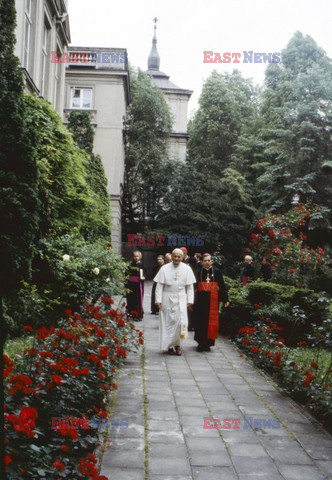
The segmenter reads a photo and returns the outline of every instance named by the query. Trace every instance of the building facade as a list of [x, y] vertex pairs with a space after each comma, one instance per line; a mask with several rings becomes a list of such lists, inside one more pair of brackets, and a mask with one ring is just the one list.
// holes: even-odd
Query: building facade
[[145, 73], [151, 77], [153, 84], [161, 90], [164, 94], [168, 103], [173, 119], [172, 131], [169, 140], [169, 154], [170, 158], [176, 159], [184, 162], [186, 158], [186, 150], [188, 138], [187, 126], [188, 120], [188, 103], [193, 92], [190, 90], [181, 88], [170, 81], [170, 77], [160, 70], [160, 57], [157, 48], [156, 25], [157, 18], [155, 19], [154, 34], [152, 42], [152, 48], [148, 60], [148, 69]]
[[124, 175], [125, 152], [124, 128], [123, 123], [126, 116], [127, 108], [130, 101], [130, 87], [127, 54], [126, 49], [97, 48], [85, 47], [69, 47], [65, 80], [65, 98], [64, 119], [65, 123], [71, 111], [84, 110], [90, 113], [91, 122], [95, 129], [94, 148], [94, 153], [99, 154], [102, 160], [108, 182], [108, 190], [110, 198], [112, 213], [112, 247], [116, 253], [121, 254], [121, 191]]
[[52, 52], [60, 52], [60, 56], [66, 53], [70, 38], [70, 33], [67, 6], [68, 0], [15, 0], [17, 17], [15, 54], [20, 60], [25, 79], [27, 92], [35, 93], [49, 101], [62, 117], [64, 102], [65, 70], [65, 63], [52, 63]]

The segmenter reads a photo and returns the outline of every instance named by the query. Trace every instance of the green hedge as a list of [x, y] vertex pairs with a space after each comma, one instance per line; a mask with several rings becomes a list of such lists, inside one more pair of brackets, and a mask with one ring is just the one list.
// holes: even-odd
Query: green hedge
[[276, 323], [283, 328], [283, 336], [287, 337], [291, 336], [290, 341], [292, 345], [301, 340], [305, 339], [305, 335], [309, 333], [311, 324], [320, 324], [324, 318], [326, 303], [326, 296], [322, 293], [308, 289], [285, 285], [276, 284], [271, 282], [256, 281], [248, 284], [245, 288], [237, 281], [225, 277], [225, 281], [228, 287], [230, 302], [229, 308], [222, 310], [220, 325], [221, 333], [233, 335], [236, 334], [239, 328], [245, 325], [250, 324], [258, 317], [265, 317]]

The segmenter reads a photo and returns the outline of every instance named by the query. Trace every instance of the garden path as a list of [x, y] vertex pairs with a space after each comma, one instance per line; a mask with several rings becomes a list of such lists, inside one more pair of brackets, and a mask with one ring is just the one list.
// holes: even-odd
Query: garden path
[[[325, 480], [332, 479], [332, 438], [316, 421], [307, 414], [288, 397], [279, 392], [269, 379], [248, 362], [231, 342], [224, 338], [219, 338], [211, 352], [196, 353], [193, 332], [183, 343], [183, 357], [164, 355], [159, 350], [158, 339], [159, 317], [150, 314], [150, 300], [151, 282], [147, 282], [145, 298], [145, 317], [143, 322], [135, 324], [144, 330], [145, 340], [145, 353], [130, 353], [121, 373], [114, 415], [116, 419], [128, 419], [128, 428], [111, 428], [112, 445], [104, 453], [101, 474], [107, 476], [112, 480], [225, 480]], [[204, 429], [204, 416], [222, 420], [226, 418], [234, 419], [232, 427], [238, 424], [239, 429]], [[259, 420], [280, 419], [280, 428], [269, 428], [258, 423], [251, 428], [244, 417]]]

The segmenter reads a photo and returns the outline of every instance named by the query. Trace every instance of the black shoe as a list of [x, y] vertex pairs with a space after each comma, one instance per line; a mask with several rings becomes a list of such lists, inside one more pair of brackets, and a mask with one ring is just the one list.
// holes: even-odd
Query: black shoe
[[196, 351], [199, 352], [203, 352], [203, 349], [201, 345], [199, 345], [196, 347]]
[[212, 350], [211, 349], [208, 345], [208, 347], [204, 347], [203, 350], [208, 352]]
[[194, 331], [194, 328], [190, 327], [189, 329], [188, 327], [188, 331]]

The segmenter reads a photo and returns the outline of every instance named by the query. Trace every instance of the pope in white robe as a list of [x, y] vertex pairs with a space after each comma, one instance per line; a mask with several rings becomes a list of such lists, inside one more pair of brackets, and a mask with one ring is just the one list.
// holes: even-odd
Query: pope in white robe
[[[172, 262], [161, 267], [161, 268], [153, 280], [157, 283], [155, 299], [160, 311], [160, 349], [171, 354], [181, 355], [180, 342], [181, 338], [186, 338], [188, 334], [188, 324], [187, 309], [188, 305], [192, 305], [194, 301], [194, 290], [193, 285], [196, 281], [195, 277], [190, 267], [182, 262], [183, 253], [179, 248], [172, 251]], [[175, 352], [172, 348], [175, 347]]]

